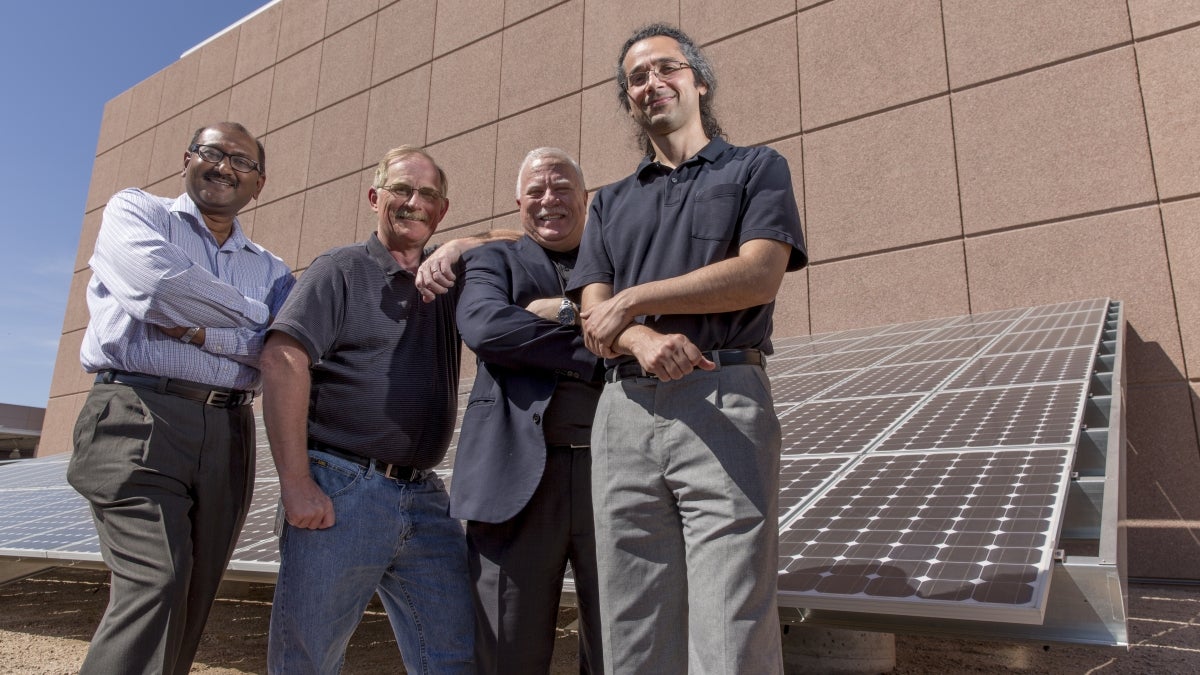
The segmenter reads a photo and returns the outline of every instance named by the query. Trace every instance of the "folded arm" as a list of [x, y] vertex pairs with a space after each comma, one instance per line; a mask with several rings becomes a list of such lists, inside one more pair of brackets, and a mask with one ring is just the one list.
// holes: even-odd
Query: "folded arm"
[[[602, 344], [584, 330], [587, 347], [595, 353], [606, 358], [615, 358], [621, 355], [631, 355], [635, 357], [643, 369], [665, 381], [681, 378], [696, 369], [713, 370], [716, 364], [703, 356], [699, 348], [683, 334], [663, 334], [642, 324], [632, 323], [619, 332], [611, 343]], [[582, 289], [581, 297], [584, 313], [612, 299], [612, 287], [607, 284], [590, 284]]]
[[774, 300], [791, 254], [791, 245], [772, 239], [752, 239], [741, 245], [736, 256], [700, 268], [678, 277], [650, 282], [628, 288], [614, 295], [609, 285], [607, 294], [593, 291], [590, 301], [585, 289], [583, 300], [584, 332], [589, 348], [604, 356], [613, 353], [618, 337], [639, 316], [682, 314], [705, 314], [729, 312], [766, 304]]
[[96, 277], [102, 282], [122, 309], [139, 321], [165, 327], [190, 326], [229, 328], [261, 328], [268, 322], [271, 312], [265, 303], [251, 298], [194, 263], [183, 249], [167, 240], [158, 223], [160, 206], [138, 197], [138, 193], [124, 191], [112, 197], [105, 209], [102, 224], [90, 264]]
[[574, 326], [563, 326], [557, 321], [556, 312], [562, 296], [534, 299], [523, 306], [513, 301], [512, 280], [502, 255], [490, 252], [471, 259], [467, 267], [463, 291], [458, 307], [458, 327], [465, 343], [484, 361], [509, 368], [536, 368], [571, 373], [578, 377], [589, 378], [595, 366], [595, 357], [585, 347], [580, 330]]

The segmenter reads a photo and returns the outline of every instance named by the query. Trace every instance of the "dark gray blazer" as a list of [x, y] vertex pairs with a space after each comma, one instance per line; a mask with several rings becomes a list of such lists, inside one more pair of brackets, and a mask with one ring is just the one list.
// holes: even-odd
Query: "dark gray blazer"
[[478, 370], [461, 427], [451, 485], [451, 517], [499, 524], [515, 516], [531, 498], [542, 476], [547, 456], [541, 421], [560, 377], [592, 378], [597, 358], [585, 348], [580, 330], [540, 318], [523, 308], [532, 300], [562, 295], [556, 269], [540, 246], [526, 235], [515, 242], [486, 244], [464, 255], [466, 271], [457, 312], [458, 327], [464, 341], [477, 355]]

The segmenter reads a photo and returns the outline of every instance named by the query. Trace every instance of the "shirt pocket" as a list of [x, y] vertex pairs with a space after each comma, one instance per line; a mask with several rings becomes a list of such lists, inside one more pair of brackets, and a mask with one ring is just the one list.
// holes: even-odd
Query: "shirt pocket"
[[691, 222], [691, 236], [698, 239], [724, 241], [731, 240], [735, 232], [742, 199], [743, 185], [735, 183], [714, 185], [701, 190], [694, 198]]

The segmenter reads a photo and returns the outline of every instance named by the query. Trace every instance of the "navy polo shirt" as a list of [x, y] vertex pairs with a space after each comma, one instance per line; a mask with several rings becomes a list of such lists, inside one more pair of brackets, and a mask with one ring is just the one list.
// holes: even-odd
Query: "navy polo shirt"
[[431, 469], [443, 460], [456, 422], [460, 343], [454, 318], [461, 284], [431, 303], [422, 302], [416, 289], [414, 275], [400, 267], [374, 233], [368, 241], [333, 249], [317, 257], [303, 274], [269, 330], [283, 332], [300, 341], [310, 356], [312, 381], [307, 426], [310, 447], [326, 446], [391, 463]]
[[[801, 269], [808, 261], [787, 161], [769, 147], [735, 147], [716, 137], [693, 157], [673, 169], [645, 158], [633, 175], [599, 190], [593, 198], [576, 268], [568, 286], [572, 292], [593, 283], [611, 284], [615, 293], [648, 282], [676, 277], [737, 255], [740, 245], [755, 238], [783, 241], [792, 247], [787, 271]], [[721, 314], [678, 314], [640, 317], [636, 319], [662, 334], [681, 333], [703, 350], [755, 348], [771, 353], [773, 303]], [[609, 364], [632, 359], [623, 357]]]

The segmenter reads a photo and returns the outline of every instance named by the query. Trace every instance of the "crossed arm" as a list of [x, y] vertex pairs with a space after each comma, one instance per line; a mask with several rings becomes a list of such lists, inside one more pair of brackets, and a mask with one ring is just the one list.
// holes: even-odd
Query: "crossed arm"
[[715, 367], [687, 337], [677, 334], [663, 334], [633, 320], [639, 316], [673, 314], [700, 314], [730, 312], [765, 304], [773, 300], [782, 281], [792, 249], [786, 242], [769, 239], [752, 239], [739, 246], [738, 256], [711, 264], [680, 276], [633, 286], [614, 295], [610, 284], [590, 284], [582, 289], [583, 326], [585, 342], [590, 351], [609, 359], [623, 354], [635, 356], [643, 368], [664, 380], [677, 379], [697, 368], [710, 370]]
[[208, 344], [211, 351], [254, 366], [257, 362], [263, 332], [294, 282], [289, 275], [263, 281], [272, 286], [264, 300], [248, 297], [243, 291], [223, 281], [201, 266], [195, 264], [184, 249], [168, 240], [163, 228], [161, 204], [130, 191], [122, 191], [111, 199], [105, 209], [102, 225], [90, 263], [94, 274], [103, 284], [120, 307], [134, 319], [158, 328], [171, 337], [180, 338], [191, 326], [202, 327], [191, 342], [199, 347]]

